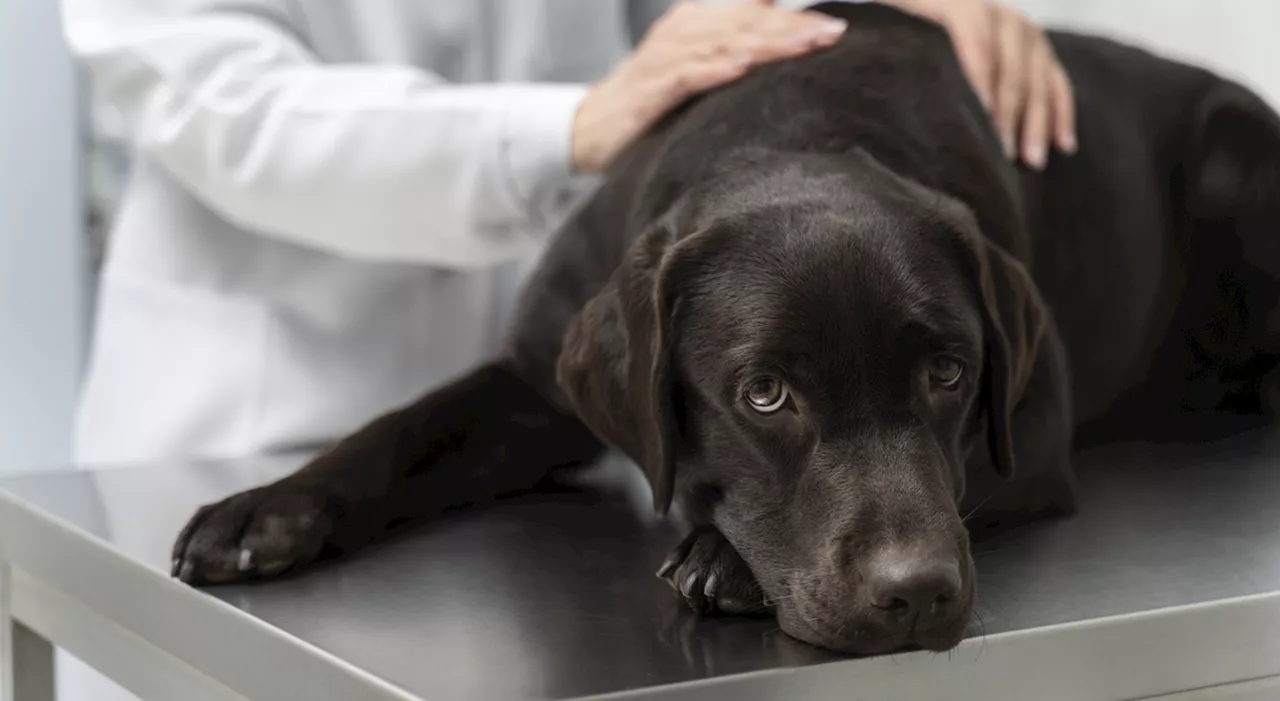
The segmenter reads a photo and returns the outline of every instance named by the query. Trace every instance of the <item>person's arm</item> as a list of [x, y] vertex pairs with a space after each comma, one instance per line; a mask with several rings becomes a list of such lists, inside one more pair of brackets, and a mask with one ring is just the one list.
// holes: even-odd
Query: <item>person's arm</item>
[[523, 252], [538, 208], [570, 179], [571, 128], [585, 85], [450, 85], [428, 72], [394, 65], [327, 65], [319, 63], [289, 24], [285, 4], [268, 0], [236, 3], [234, 11], [218, 12], [185, 8], [207, 7], [210, 3], [107, 0], [62, 0], [67, 35], [74, 52], [88, 64], [103, 102], [123, 115], [140, 155], [165, 169], [201, 201], [230, 220], [257, 232], [350, 257], [469, 267], [498, 263]]
[[286, 0], [240, 0], [219, 13], [208, 0], [62, 0], [68, 38], [74, 51], [88, 64], [103, 100], [122, 113], [139, 153], [167, 170], [207, 206], [254, 231], [351, 257], [426, 263], [465, 268], [499, 263], [526, 250], [532, 218], [567, 185], [572, 173], [602, 173], [619, 151], [669, 109], [692, 95], [740, 77], [750, 66], [830, 46], [844, 30], [843, 24], [816, 14], [779, 9], [764, 1], [715, 6], [681, 3], [656, 22], [632, 56], [596, 85], [450, 85], [423, 70], [391, 65], [326, 65], [318, 62], [291, 26]]

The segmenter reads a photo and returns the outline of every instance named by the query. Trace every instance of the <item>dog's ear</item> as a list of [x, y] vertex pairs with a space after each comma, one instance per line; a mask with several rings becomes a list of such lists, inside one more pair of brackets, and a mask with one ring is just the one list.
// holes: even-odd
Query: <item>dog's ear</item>
[[697, 233], [679, 241], [669, 217], [656, 224], [636, 240], [604, 288], [571, 320], [557, 364], [557, 382], [582, 421], [601, 439], [624, 452], [643, 469], [652, 489], [655, 511], [665, 516], [673, 497], [676, 451], [680, 431], [675, 414], [672, 358], [678, 285], [674, 284], [678, 264], [696, 245]]
[[1005, 478], [1012, 477], [1015, 467], [1014, 447], [1011, 426], [1013, 415], [1028, 386], [1049, 321], [1049, 314], [1029, 273], [1023, 263], [984, 236], [973, 219], [969, 217], [960, 230], [960, 238], [969, 273], [980, 296], [985, 339], [983, 376], [978, 408], [986, 416], [988, 445], [995, 468]]

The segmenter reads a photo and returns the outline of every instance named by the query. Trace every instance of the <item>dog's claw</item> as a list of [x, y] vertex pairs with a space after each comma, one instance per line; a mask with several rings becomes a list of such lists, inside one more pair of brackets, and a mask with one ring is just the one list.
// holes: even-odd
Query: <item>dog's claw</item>
[[691, 572], [685, 577], [683, 582], [679, 589], [681, 595], [690, 600], [693, 597], [699, 575], [699, 572]]
[[674, 557], [669, 555], [656, 573], [656, 577], [662, 579], [666, 579], [668, 576], [676, 567], [680, 562], [680, 560]]
[[694, 531], [675, 548], [658, 570], [658, 576], [666, 581], [693, 610], [703, 613], [719, 613], [732, 615], [765, 612], [761, 590], [745, 562], [719, 532], [712, 528], [701, 528]]

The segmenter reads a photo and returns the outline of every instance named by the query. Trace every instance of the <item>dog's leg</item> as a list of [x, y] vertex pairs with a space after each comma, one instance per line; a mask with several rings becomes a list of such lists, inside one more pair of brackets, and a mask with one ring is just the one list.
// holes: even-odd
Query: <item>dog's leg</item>
[[378, 539], [399, 522], [440, 515], [447, 508], [473, 504], [533, 487], [554, 467], [590, 461], [603, 447], [576, 418], [559, 411], [502, 363], [490, 364], [400, 410], [382, 416], [320, 456], [299, 471], [272, 484], [235, 495], [198, 511], [180, 535], [174, 548], [174, 575], [188, 582], [220, 582], [277, 575], [314, 560], [325, 550], [347, 551]]
[[761, 588], [745, 562], [723, 535], [713, 527], [705, 526], [694, 529], [667, 557], [657, 573], [658, 577], [666, 581], [692, 609], [701, 613], [734, 615], [763, 614], [768, 612]]

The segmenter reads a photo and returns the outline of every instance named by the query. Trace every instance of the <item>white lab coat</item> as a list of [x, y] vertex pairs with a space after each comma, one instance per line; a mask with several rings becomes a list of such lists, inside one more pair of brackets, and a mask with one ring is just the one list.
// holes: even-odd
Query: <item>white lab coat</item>
[[118, 210], [102, 274], [96, 327], [77, 421], [75, 451], [77, 462], [114, 463], [177, 457], [231, 457], [329, 441], [484, 359], [496, 349], [518, 279], [549, 232], [593, 184], [568, 172], [569, 128], [586, 82], [606, 74], [669, 1], [536, 0], [62, 0], [68, 40], [91, 73], [100, 110], [110, 110], [123, 123], [136, 150], [134, 168]]
[[[61, 0], [67, 38], [93, 79], [100, 121], [120, 123], [135, 149], [132, 172], [118, 206], [101, 277], [96, 324], [75, 430], [76, 462], [106, 464], [181, 458], [227, 458], [331, 441], [487, 357], [499, 343], [522, 271], [529, 268], [545, 238], [595, 184], [568, 171], [569, 129], [586, 83], [609, 72], [669, 0]], [[106, 701], [131, 697], [61, 651], [57, 678], [60, 701]], [[143, 543], [174, 534], [132, 533], [107, 512], [114, 537]], [[155, 490], [171, 496], [193, 486], [174, 479]]]

